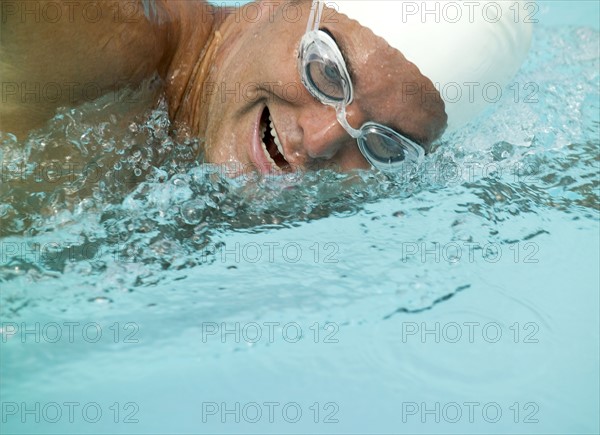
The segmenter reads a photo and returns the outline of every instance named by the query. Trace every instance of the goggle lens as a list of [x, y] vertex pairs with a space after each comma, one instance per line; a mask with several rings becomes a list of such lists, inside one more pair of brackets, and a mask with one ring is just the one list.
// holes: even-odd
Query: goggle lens
[[344, 83], [340, 71], [335, 63], [324, 61], [318, 59], [310, 62], [306, 65], [306, 72], [307, 78], [311, 85], [312, 93], [318, 92], [319, 95], [314, 95], [321, 100], [324, 98], [333, 102], [340, 103], [345, 101]]
[[306, 87], [312, 95], [324, 104], [337, 106], [341, 104], [349, 105], [352, 100], [352, 91], [349, 77], [344, 64], [340, 64], [340, 59], [344, 59], [332, 38], [324, 31], [311, 32], [310, 37], [305, 37], [305, 43], [301, 48], [302, 78]]
[[418, 163], [423, 157], [424, 153], [422, 147], [406, 138], [403, 137], [394, 131], [384, 126], [373, 123], [368, 123], [363, 126], [361, 130], [363, 134], [358, 140], [360, 150], [370, 163], [374, 166], [385, 171], [396, 170], [406, 162]]

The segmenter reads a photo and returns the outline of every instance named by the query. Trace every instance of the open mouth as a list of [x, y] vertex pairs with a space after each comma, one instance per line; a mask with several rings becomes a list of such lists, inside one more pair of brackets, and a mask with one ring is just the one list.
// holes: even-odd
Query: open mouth
[[291, 168], [284, 156], [284, 150], [276, 130], [270, 112], [266, 106], [261, 116], [260, 127], [259, 133], [262, 144], [263, 151], [268, 161], [273, 165], [275, 169], [283, 170]]

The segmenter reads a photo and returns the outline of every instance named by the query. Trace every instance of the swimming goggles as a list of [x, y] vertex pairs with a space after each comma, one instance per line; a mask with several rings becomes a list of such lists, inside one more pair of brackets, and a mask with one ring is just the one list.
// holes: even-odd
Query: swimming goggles
[[336, 43], [330, 35], [319, 29], [324, 3], [319, 0], [313, 0], [306, 32], [301, 39], [298, 61], [299, 72], [303, 84], [312, 96], [323, 104], [331, 106], [335, 108], [338, 121], [351, 137], [356, 139], [361, 153], [372, 166], [384, 172], [396, 172], [406, 169], [406, 165], [415, 165], [421, 162], [424, 156], [424, 150], [421, 146], [388, 127], [374, 122], [367, 122], [359, 129], [355, 129], [349, 125], [346, 113], [346, 108], [353, 100], [353, 88], [345, 61]]

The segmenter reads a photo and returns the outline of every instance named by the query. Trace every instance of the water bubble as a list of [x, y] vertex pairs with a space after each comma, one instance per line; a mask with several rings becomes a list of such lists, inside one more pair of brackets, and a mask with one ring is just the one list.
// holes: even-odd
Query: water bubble
[[106, 142], [102, 142], [102, 149], [105, 153], [109, 153], [113, 151], [115, 147], [115, 146], [113, 141], [104, 141]]
[[236, 209], [233, 207], [229, 205], [224, 205], [221, 207], [221, 211], [225, 216], [230, 217], [235, 217], [237, 213]]
[[152, 173], [148, 174], [148, 177], [149, 181], [159, 182], [160, 183], [164, 183], [168, 178], [168, 173], [166, 170], [159, 168], [153, 168]]
[[93, 303], [100, 304], [108, 304], [113, 302], [113, 300], [107, 297], [101, 296], [97, 296], [99, 297], [95, 297], [88, 299], [88, 301]]
[[180, 213], [182, 218], [184, 222], [190, 225], [196, 225], [202, 221], [204, 211], [206, 208], [204, 201], [200, 200], [192, 200], [184, 203], [181, 207]]
[[189, 184], [189, 180], [188, 176], [184, 175], [175, 175], [171, 180], [171, 182], [174, 186], [179, 187], [187, 187]]
[[14, 210], [14, 209], [11, 205], [7, 204], [0, 204], [0, 217], [2, 217], [7, 216], [10, 211]]

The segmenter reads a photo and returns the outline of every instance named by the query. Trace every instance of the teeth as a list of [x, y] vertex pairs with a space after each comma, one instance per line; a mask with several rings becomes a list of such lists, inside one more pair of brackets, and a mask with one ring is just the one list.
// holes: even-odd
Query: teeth
[[280, 154], [285, 157], [282, 144], [281, 143], [276, 130], [270, 114], [269, 113], [269, 118], [270, 124], [271, 134], [274, 138], [274, 141]]
[[[275, 169], [280, 169], [273, 159], [271, 157], [267, 149], [267, 146], [264, 141], [264, 135], [266, 131], [267, 127], [266, 125], [261, 125], [260, 137], [263, 147], [263, 152], [268, 161], [269, 161]], [[269, 124], [271, 136], [273, 137], [277, 148], [280, 154], [285, 157], [283, 150], [283, 147], [279, 138], [270, 114], [269, 115]]]
[[278, 168], [277, 164], [275, 162], [271, 157], [267, 150], [267, 146], [264, 142], [264, 135], [266, 131], [266, 126], [262, 125], [261, 124], [261, 129], [260, 134], [261, 142], [263, 146], [263, 152], [267, 160], [271, 163], [273, 167]]

